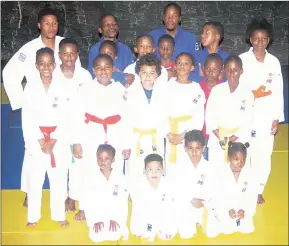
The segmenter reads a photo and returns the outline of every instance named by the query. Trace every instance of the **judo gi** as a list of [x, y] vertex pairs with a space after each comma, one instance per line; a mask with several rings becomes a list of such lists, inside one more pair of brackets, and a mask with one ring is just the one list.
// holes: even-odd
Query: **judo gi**
[[130, 189], [130, 194], [132, 201], [132, 211], [130, 225], [130, 230], [132, 234], [139, 236], [143, 238], [147, 238], [151, 241], [154, 241], [156, 236], [165, 241], [167, 235], [172, 238], [176, 235], [177, 231], [177, 221], [176, 214], [177, 212], [173, 195], [171, 185], [164, 177], [161, 177], [157, 188], [153, 188], [150, 184], [145, 174], [139, 180], [138, 184], [133, 184]]
[[[126, 225], [128, 214], [128, 192], [125, 178], [123, 174], [113, 168], [108, 181], [101, 172], [97, 164], [98, 163], [91, 163], [95, 166], [91, 166], [87, 169], [86, 178], [84, 182], [84, 187], [82, 195], [83, 206], [86, 217], [86, 222], [89, 229], [89, 238], [94, 242], [100, 242], [108, 240], [116, 241], [123, 237], [124, 241], [128, 239], [129, 232]], [[120, 227], [117, 227], [117, 232], [109, 231], [110, 220], [117, 222]], [[100, 232], [96, 233], [94, 229], [94, 223], [103, 222], [104, 226]]]
[[[234, 135], [239, 138], [236, 140], [239, 142], [245, 143], [250, 141], [251, 129], [253, 113], [253, 102], [254, 98], [251, 92], [244, 86], [240, 83], [234, 92], [230, 93], [228, 81], [217, 85], [211, 90], [211, 93], [207, 103], [205, 116], [206, 126], [206, 130], [209, 135], [208, 145], [209, 151], [208, 160], [221, 164], [227, 160], [227, 154], [229, 138], [230, 136]], [[220, 140], [215, 135], [212, 131], [216, 129], [219, 129]], [[223, 149], [220, 145], [219, 140], [224, 142]]]
[[277, 58], [266, 51], [266, 55], [263, 63], [258, 62], [255, 57], [251, 48], [249, 51], [239, 55], [243, 63], [243, 69], [244, 71], [240, 78], [240, 83], [244, 84], [248, 89], [253, 91], [255, 95], [253, 115], [253, 124], [251, 128], [252, 132], [251, 147], [251, 164], [255, 171], [256, 175], [259, 179], [260, 185], [259, 194], [262, 194], [271, 171], [271, 157], [274, 145], [274, 135], [270, 134], [273, 120], [279, 120], [279, 124], [284, 121], [284, 109], [283, 86], [283, 80], [280, 63]]
[[[48, 175], [50, 186], [50, 201], [51, 219], [55, 221], [65, 221], [65, 202], [67, 190], [67, 177], [68, 167], [71, 161], [71, 154], [69, 142], [67, 138], [67, 124], [65, 116], [64, 118], [65, 101], [63, 97], [63, 93], [64, 89], [61, 85], [60, 81], [53, 79], [47, 93], [46, 92], [39, 75], [38, 75], [30, 86], [25, 88], [22, 115], [22, 126], [25, 145], [25, 165], [26, 175], [24, 176], [28, 195], [28, 222], [35, 223], [41, 218], [42, 187], [45, 179], [46, 171]], [[53, 139], [57, 140], [51, 154], [46, 154], [42, 152], [41, 147], [38, 140], [45, 138], [45, 140]]]

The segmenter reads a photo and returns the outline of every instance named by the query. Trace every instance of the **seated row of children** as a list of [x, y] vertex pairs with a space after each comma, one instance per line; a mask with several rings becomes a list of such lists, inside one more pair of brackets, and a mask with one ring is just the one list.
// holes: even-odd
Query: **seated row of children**
[[[182, 151], [182, 160], [174, 175], [169, 178], [164, 175], [167, 164], [159, 154], [150, 154], [144, 158], [143, 173], [137, 184], [128, 182], [124, 175], [115, 167], [123, 163], [115, 163], [115, 150], [111, 145], [101, 144], [97, 150], [97, 163], [91, 166], [87, 174], [83, 189], [82, 200], [89, 230], [89, 237], [95, 242], [110, 240], [128, 239], [129, 231], [135, 236], [153, 241], [157, 238], [164, 240], [171, 240], [179, 233], [181, 239], [193, 238], [197, 231], [197, 225], [201, 226], [205, 234], [209, 237], [215, 237], [221, 233], [230, 234], [235, 232], [250, 233], [254, 231], [253, 217], [255, 213], [258, 190], [257, 184], [247, 160], [247, 146], [239, 142], [229, 143], [228, 161], [223, 163], [223, 166], [217, 169], [213, 167], [211, 162], [206, 161], [202, 156], [205, 149], [205, 138], [200, 130], [193, 130], [186, 133], [184, 139], [184, 147]], [[129, 230], [127, 227], [128, 213], [128, 199], [129, 195], [132, 203], [132, 211]]]

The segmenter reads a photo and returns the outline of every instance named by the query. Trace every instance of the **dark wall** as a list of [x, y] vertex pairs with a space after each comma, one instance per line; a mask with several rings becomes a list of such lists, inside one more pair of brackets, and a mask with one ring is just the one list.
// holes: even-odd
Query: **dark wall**
[[[120, 31], [119, 39], [131, 48], [135, 45], [136, 36], [144, 32], [148, 32], [162, 25], [161, 16], [164, 6], [169, 2], [54, 2], [21, 2], [1, 2], [1, 54], [2, 66], [6, 63], [15, 52], [24, 44], [39, 35], [37, 27], [37, 13], [46, 5], [57, 8], [60, 11], [62, 24], [60, 26], [59, 34], [66, 37], [73, 37], [79, 42], [80, 48], [80, 57], [84, 66], [87, 64], [87, 58], [90, 47], [99, 40], [97, 30], [99, 17], [103, 14], [108, 12], [113, 14], [119, 19]], [[282, 65], [288, 65], [288, 2], [197, 2], [177, 2], [182, 8], [182, 26], [189, 31], [193, 33], [200, 39], [200, 34], [202, 26], [205, 22], [213, 20], [219, 21], [223, 23], [225, 30], [225, 38], [222, 45], [225, 50], [235, 54], [239, 54], [247, 50], [248, 46], [244, 41], [244, 34], [246, 27], [253, 17], [259, 18], [264, 17], [268, 19], [274, 26], [274, 42], [269, 50], [278, 57]]]

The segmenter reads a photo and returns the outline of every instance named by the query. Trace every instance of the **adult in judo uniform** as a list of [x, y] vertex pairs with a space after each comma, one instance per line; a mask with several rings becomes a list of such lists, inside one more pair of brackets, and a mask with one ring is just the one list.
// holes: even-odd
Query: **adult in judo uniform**
[[63, 117], [65, 109], [64, 105], [65, 101], [63, 95], [64, 88], [61, 82], [52, 77], [52, 73], [55, 67], [55, 63], [53, 51], [48, 48], [42, 48], [36, 52], [36, 66], [39, 71], [40, 75], [35, 76], [33, 84], [25, 89], [22, 117], [22, 126], [25, 145], [25, 155], [27, 175], [25, 175], [27, 187], [28, 201], [28, 226], [35, 226], [41, 217], [41, 211], [42, 189], [47, 171], [50, 185], [50, 203], [51, 219], [59, 222], [61, 226], [66, 227], [68, 223], [65, 218], [65, 203], [67, 188], [67, 177], [68, 167], [71, 160], [71, 155], [69, 143], [67, 136], [67, 123], [65, 117]]
[[211, 91], [207, 104], [205, 116], [207, 129], [206, 130], [209, 135], [208, 148], [209, 146], [209, 160], [217, 164], [223, 164], [227, 159], [228, 141], [232, 142], [236, 141], [246, 143], [244, 142], [249, 142], [250, 138], [253, 113], [253, 102], [254, 98], [251, 92], [243, 85], [239, 83], [239, 79], [242, 73], [242, 60], [237, 56], [229, 56], [224, 64], [225, 72], [228, 81], [215, 86]]
[[240, 55], [243, 63], [244, 72], [240, 79], [240, 83], [245, 85], [249, 90], [253, 92], [255, 100], [254, 104], [252, 133], [251, 146], [251, 164], [255, 171], [256, 177], [258, 177], [260, 184], [258, 204], [264, 203], [265, 201], [262, 195], [271, 171], [271, 159], [274, 143], [274, 137], [278, 131], [279, 123], [284, 122], [283, 77], [279, 60], [265, 49], [271, 43], [273, 34], [272, 25], [265, 20], [260, 21], [254, 20], [248, 25], [247, 31], [248, 41], [252, 46], [250, 50]]
[[[124, 138], [126, 130], [125, 129], [126, 127], [122, 120], [123, 116], [124, 104], [125, 102], [123, 98], [125, 94], [125, 88], [119, 83], [111, 82], [113, 67], [113, 62], [110, 56], [103, 54], [101, 54], [96, 57], [94, 65], [94, 70], [96, 77], [94, 81], [85, 84], [79, 89], [73, 105], [74, 111], [72, 117], [73, 130], [72, 135], [73, 152], [75, 159], [75, 165], [80, 165], [79, 181], [81, 187], [81, 184], [85, 178], [85, 170], [91, 163], [95, 163], [96, 159], [95, 151], [100, 144], [108, 143], [116, 147], [116, 165], [114, 168], [122, 171], [122, 166], [123, 160], [122, 151], [126, 142]], [[75, 219], [79, 221], [84, 220], [85, 217], [81, 208], [81, 200], [80, 203], [80, 213], [77, 213]], [[80, 194], [82, 191], [80, 187]]]
[[130, 226], [131, 233], [141, 238], [146, 238], [150, 241], [154, 241], [157, 235], [161, 240], [170, 240], [177, 234], [177, 220], [176, 218], [177, 212], [173, 195], [172, 184], [164, 177], [163, 158], [157, 154], [149, 154], [144, 160], [145, 165], [144, 174], [139, 180], [139, 182], [130, 186], [130, 194], [132, 201], [132, 212]]
[[116, 241], [122, 238], [127, 241], [129, 232], [126, 225], [128, 214], [128, 192], [125, 178], [123, 174], [111, 166], [115, 160], [115, 150], [111, 145], [105, 144], [100, 144], [97, 150], [97, 163], [91, 163], [92, 165], [87, 169], [86, 178], [84, 181], [84, 187], [82, 195], [83, 206], [86, 216], [86, 220], [89, 231], [89, 237], [94, 242], [100, 242], [108, 240], [112, 241]]

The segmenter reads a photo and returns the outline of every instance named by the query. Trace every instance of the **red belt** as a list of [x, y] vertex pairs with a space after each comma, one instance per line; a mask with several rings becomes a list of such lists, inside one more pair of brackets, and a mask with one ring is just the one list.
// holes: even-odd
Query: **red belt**
[[[120, 121], [121, 117], [120, 115], [116, 115], [110, 116], [104, 119], [98, 118], [97, 116], [86, 113], [85, 112], [85, 116], [86, 118], [85, 123], [88, 124], [90, 120], [91, 121], [100, 124], [102, 124], [107, 138], [107, 125], [110, 125], [118, 123]], [[107, 140], [104, 142], [107, 143]]]
[[[56, 126], [50, 127], [43, 127], [41, 126], [39, 127], [44, 136], [45, 143], [46, 141], [47, 143], [50, 139], [51, 141], [50, 134], [56, 130]], [[55, 158], [53, 152], [50, 154], [51, 160], [51, 167], [54, 168], [56, 167], [55, 160]]]

